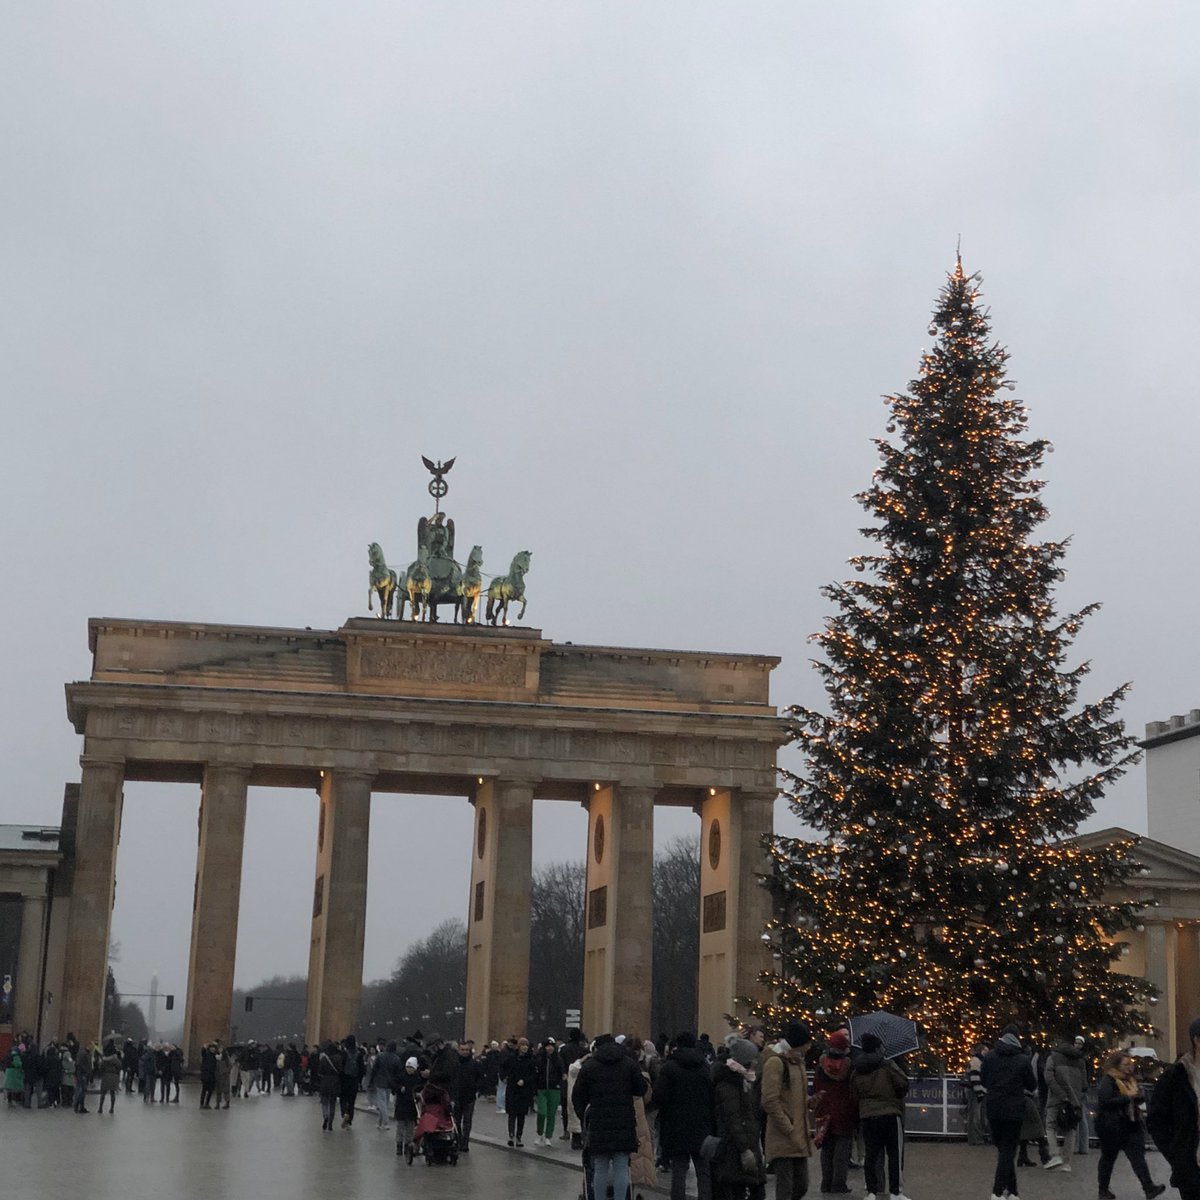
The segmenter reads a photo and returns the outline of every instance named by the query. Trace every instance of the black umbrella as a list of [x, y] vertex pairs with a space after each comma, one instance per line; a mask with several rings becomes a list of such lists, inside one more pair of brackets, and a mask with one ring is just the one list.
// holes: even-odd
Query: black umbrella
[[852, 1017], [849, 1022], [852, 1044], [861, 1048], [862, 1037], [869, 1033], [878, 1037], [882, 1044], [882, 1052], [885, 1058], [890, 1059], [918, 1050], [920, 1046], [918, 1027], [913, 1020], [878, 1010], [877, 1012]]

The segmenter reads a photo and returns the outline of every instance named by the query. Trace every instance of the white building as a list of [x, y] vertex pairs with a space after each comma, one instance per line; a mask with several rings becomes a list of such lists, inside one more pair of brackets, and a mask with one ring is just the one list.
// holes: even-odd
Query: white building
[[1145, 751], [1149, 837], [1200, 857], [1200, 709], [1193, 709], [1189, 714], [1147, 724], [1145, 740], [1141, 743]]

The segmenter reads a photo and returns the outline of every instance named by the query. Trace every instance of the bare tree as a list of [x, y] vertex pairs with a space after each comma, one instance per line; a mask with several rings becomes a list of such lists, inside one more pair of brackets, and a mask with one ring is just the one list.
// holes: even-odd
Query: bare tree
[[674, 838], [655, 859], [653, 877], [653, 975], [651, 1002], [651, 1017], [654, 1035], [665, 1034], [672, 1036], [679, 1031], [695, 1029], [698, 987], [700, 865], [698, 836]]
[[452, 918], [441, 923], [425, 938], [412, 944], [401, 957], [391, 979], [366, 986], [360, 1008], [359, 1030], [364, 1037], [402, 1036], [420, 1029], [425, 1034], [438, 1033], [447, 1038], [456, 1038], [462, 1035], [465, 994], [467, 931], [463, 920]]
[[586, 883], [586, 868], [582, 862], [557, 862], [539, 868], [533, 877], [531, 891], [530, 1003], [528, 1032], [532, 1037], [562, 1036], [567, 1008], [581, 1008], [584, 953], [584, 894]]

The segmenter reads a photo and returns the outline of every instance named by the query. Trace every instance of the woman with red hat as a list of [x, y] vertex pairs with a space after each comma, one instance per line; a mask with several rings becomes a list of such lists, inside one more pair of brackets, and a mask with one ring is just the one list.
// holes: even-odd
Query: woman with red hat
[[821, 1193], [846, 1194], [851, 1191], [847, 1178], [853, 1140], [858, 1127], [858, 1101], [851, 1089], [850, 1039], [846, 1030], [840, 1028], [829, 1035], [825, 1053], [819, 1058], [814, 1078], [815, 1116], [817, 1120], [817, 1139], [820, 1145], [821, 1181]]

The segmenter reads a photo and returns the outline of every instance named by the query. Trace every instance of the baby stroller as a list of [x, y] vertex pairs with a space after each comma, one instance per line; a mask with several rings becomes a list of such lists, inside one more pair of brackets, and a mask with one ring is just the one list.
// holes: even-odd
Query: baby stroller
[[[613, 1188], [611, 1182], [606, 1188], [606, 1193], [604, 1197], [600, 1197], [595, 1194], [593, 1184], [593, 1165], [590, 1147], [588, 1121], [586, 1115], [583, 1121], [582, 1140], [582, 1159], [584, 1186], [580, 1194], [580, 1200], [618, 1200], [614, 1195]], [[619, 1200], [642, 1200], [641, 1193], [635, 1193], [631, 1182], [627, 1189], [625, 1197]]]
[[414, 1133], [414, 1140], [406, 1150], [407, 1160], [411, 1166], [415, 1150], [421, 1151], [427, 1165], [442, 1164], [456, 1165], [458, 1160], [459, 1136], [458, 1129], [450, 1111], [450, 1102], [447, 1091], [430, 1083], [420, 1092], [419, 1101], [420, 1114]]

